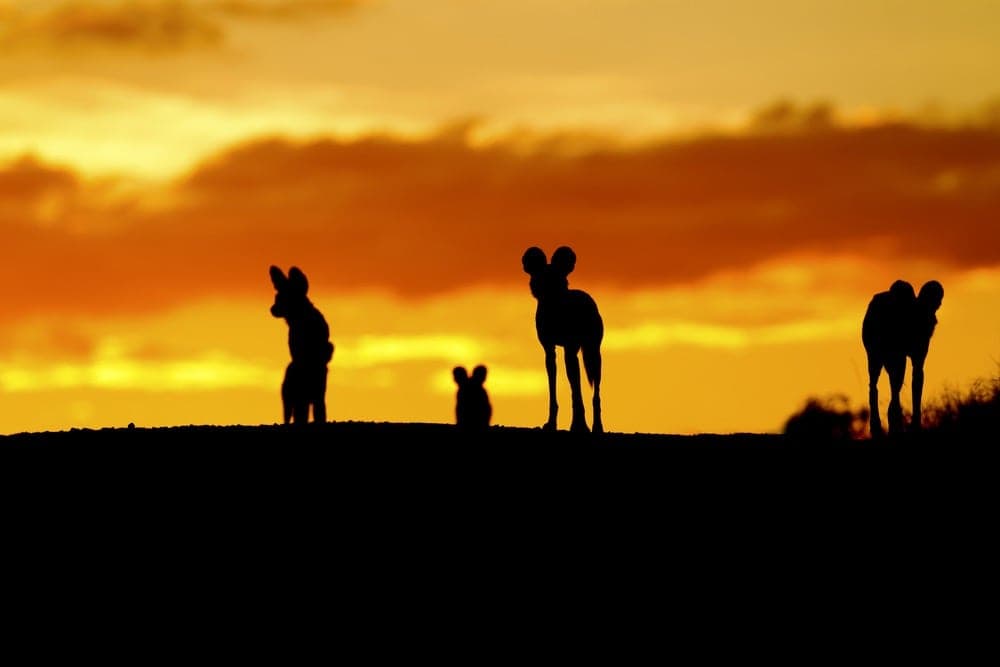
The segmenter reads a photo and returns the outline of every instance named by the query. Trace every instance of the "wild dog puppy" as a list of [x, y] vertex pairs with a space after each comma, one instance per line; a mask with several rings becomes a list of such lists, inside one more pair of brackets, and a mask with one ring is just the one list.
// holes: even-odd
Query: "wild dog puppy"
[[487, 392], [484, 385], [487, 373], [487, 368], [481, 364], [474, 368], [471, 377], [463, 366], [458, 366], [453, 369], [453, 376], [458, 388], [456, 394], [456, 425], [462, 430], [486, 430], [489, 426], [492, 415], [492, 409]]

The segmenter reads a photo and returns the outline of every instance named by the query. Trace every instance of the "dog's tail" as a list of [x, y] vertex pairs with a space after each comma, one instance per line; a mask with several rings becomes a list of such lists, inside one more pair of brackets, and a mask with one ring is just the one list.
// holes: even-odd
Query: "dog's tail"
[[599, 385], [601, 379], [602, 363], [600, 348], [599, 344], [595, 345], [587, 345], [582, 348], [583, 363], [588, 382], [592, 388], [596, 383]]

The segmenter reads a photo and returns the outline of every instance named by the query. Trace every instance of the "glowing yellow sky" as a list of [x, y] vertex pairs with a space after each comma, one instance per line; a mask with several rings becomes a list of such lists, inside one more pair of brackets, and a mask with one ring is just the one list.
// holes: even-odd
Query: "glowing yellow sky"
[[88, 173], [122, 171], [156, 177], [175, 174], [222, 147], [267, 133], [300, 136], [335, 133], [344, 137], [378, 129], [414, 134], [470, 116], [480, 118], [496, 132], [519, 128], [550, 131], [574, 128], [632, 137], [710, 127], [739, 127], [760, 106], [778, 98], [831, 101], [846, 118], [862, 119], [875, 114], [918, 112], [947, 117], [973, 111], [999, 93], [983, 84], [1000, 80], [999, 5], [987, 0], [892, 0], [879, 2], [778, 0], [681, 2], [666, 0], [376, 0], [353, 2], [122, 0], [34, 0], [0, 3], [0, 156], [35, 151]]
[[[807, 396], [843, 393], [860, 405], [867, 395], [859, 329], [867, 299], [897, 278], [943, 281], [946, 295], [927, 367], [928, 396], [996, 372], [1000, 343], [1000, 83], [1000, 4], [983, 0], [886, 2], [598, 0], [249, 0], [0, 2], [0, 242], [8, 259], [0, 270], [0, 432], [127, 424], [269, 423], [281, 416], [277, 390], [288, 354], [283, 323], [269, 317], [268, 264], [302, 265], [337, 346], [328, 395], [331, 419], [451, 421], [454, 365], [487, 364], [496, 424], [537, 425], [545, 418], [545, 380], [520, 253], [528, 246], [573, 245], [581, 258], [570, 284], [594, 294], [606, 322], [604, 420], [610, 430], [664, 432], [775, 431]], [[561, 426], [569, 423], [569, 402], [560, 361]]]

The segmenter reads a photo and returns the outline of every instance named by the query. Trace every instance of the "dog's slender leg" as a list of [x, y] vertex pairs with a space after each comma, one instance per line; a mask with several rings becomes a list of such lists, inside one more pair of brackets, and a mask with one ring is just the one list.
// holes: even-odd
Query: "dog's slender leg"
[[290, 377], [292, 373], [292, 367], [290, 363], [286, 370], [285, 376], [281, 388], [281, 395], [283, 407], [283, 424], [289, 424], [293, 416], [292, 381]]
[[600, 377], [598, 377], [594, 380], [593, 395], [593, 427], [592, 429], [594, 433], [604, 433], [601, 412], [600, 383]]
[[328, 368], [324, 366], [319, 369], [319, 374], [317, 380], [317, 398], [314, 403], [313, 410], [314, 421], [318, 423], [325, 423], [327, 419], [327, 413], [326, 409], [325, 396], [327, 385]]
[[886, 364], [890, 381], [891, 397], [888, 409], [889, 435], [898, 435], [902, 433], [903, 427], [903, 414], [900, 394], [905, 377], [906, 359], [905, 355], [900, 358], [894, 355]]
[[869, 428], [872, 439], [878, 439], [884, 436], [884, 431], [880, 417], [880, 413], [878, 389], [878, 381], [881, 374], [882, 366], [882, 362], [881, 358], [869, 353], [868, 358], [869, 388]]
[[545, 355], [545, 366], [548, 379], [549, 401], [549, 407], [548, 420], [543, 428], [547, 430], [555, 430], [557, 427], [557, 419], [558, 407], [556, 395], [556, 360], [555, 345], [544, 347]]
[[571, 431], [588, 433], [589, 429], [586, 422], [584, 405], [582, 396], [579, 360], [578, 356], [579, 350], [566, 347], [564, 356], [566, 371], [571, 389], [572, 403], [572, 414]]
[[591, 344], [582, 348], [584, 367], [593, 390], [592, 402], [593, 412], [593, 418], [592, 431], [595, 433], [603, 433], [603, 426], [601, 412], [600, 387], [602, 371], [602, 359], [599, 344], [595, 345]]
[[911, 429], [919, 431], [922, 427], [922, 406], [921, 406], [924, 383], [924, 363], [925, 359], [921, 357], [914, 357], [912, 360], [912, 414]]
[[293, 404], [292, 415], [292, 422], [295, 424], [304, 424], [308, 422], [309, 414], [309, 401], [297, 397]]

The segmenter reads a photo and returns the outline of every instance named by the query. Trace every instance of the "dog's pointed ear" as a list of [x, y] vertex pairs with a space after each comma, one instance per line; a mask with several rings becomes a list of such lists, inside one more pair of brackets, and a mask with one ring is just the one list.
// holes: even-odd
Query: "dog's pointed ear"
[[522, 256], [522, 265], [525, 272], [532, 275], [544, 269], [548, 262], [544, 251], [537, 247], [529, 247]]
[[562, 246], [553, 253], [551, 265], [562, 274], [567, 276], [574, 270], [576, 261], [576, 254], [569, 246]]
[[298, 268], [293, 266], [289, 271], [288, 280], [288, 285], [303, 295], [308, 292], [308, 281], [304, 273]]
[[468, 380], [468, 375], [467, 371], [464, 367], [460, 366], [456, 366], [453, 370], [453, 376], [456, 384], [461, 385], [465, 384]]
[[487, 374], [487, 368], [483, 365], [477, 365], [473, 371], [472, 376], [472, 381], [476, 383], [481, 385], [485, 382]]
[[287, 286], [288, 280], [280, 268], [273, 265], [269, 269], [269, 274], [273, 285], [277, 291], [282, 291]]

